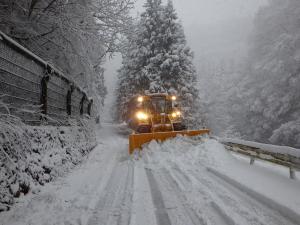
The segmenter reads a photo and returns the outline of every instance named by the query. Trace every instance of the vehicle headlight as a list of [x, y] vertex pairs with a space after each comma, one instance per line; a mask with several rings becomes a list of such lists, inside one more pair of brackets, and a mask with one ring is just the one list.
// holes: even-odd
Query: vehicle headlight
[[142, 96], [141, 96], [137, 98], [137, 101], [141, 103], [142, 101], [143, 103], [143, 99], [144, 100]]
[[179, 117], [181, 116], [181, 112], [179, 111], [175, 111], [177, 112], [174, 112], [170, 115], [174, 118]]
[[136, 115], [137, 119], [142, 120], [147, 120], [148, 119], [148, 115], [146, 113], [142, 112], [137, 112]]

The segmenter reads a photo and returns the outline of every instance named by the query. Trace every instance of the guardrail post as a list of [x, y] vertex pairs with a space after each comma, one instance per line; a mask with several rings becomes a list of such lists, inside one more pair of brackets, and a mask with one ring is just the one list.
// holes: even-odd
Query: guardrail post
[[91, 99], [88, 104], [87, 112], [90, 117], [91, 115], [91, 110], [93, 103], [93, 99]]
[[72, 114], [72, 103], [71, 105], [72, 101], [72, 94], [74, 90], [74, 88], [73, 84], [71, 84], [69, 89], [67, 93], [66, 105], [67, 113], [69, 116]]
[[83, 115], [84, 110], [84, 106], [83, 108], [84, 105], [84, 102], [86, 98], [86, 95], [84, 94], [80, 102], [80, 115]]
[[289, 167], [290, 179], [295, 179], [296, 177], [294, 168], [291, 166]]
[[250, 159], [250, 165], [253, 165], [255, 161], [255, 157], [253, 155]]

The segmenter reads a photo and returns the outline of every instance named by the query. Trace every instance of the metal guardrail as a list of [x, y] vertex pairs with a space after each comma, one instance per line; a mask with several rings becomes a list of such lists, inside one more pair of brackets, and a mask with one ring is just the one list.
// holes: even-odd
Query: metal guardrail
[[[13, 108], [11, 113], [20, 117], [25, 123], [32, 124], [38, 124], [45, 120], [45, 118], [50, 117], [61, 123], [67, 122], [68, 118], [77, 118], [85, 114], [91, 115], [93, 101], [72, 79], [67, 77], [59, 70], [24, 47], [2, 32], [0, 30], [0, 95], [3, 101]], [[28, 106], [28, 105], [40, 108], [41, 114], [46, 116], [31, 115], [28, 111], [20, 112], [20, 108]]]
[[220, 143], [224, 144], [225, 148], [230, 151], [234, 152], [250, 157], [250, 165], [254, 165], [255, 159], [258, 159], [269, 162], [286, 167], [289, 169], [290, 179], [295, 179], [296, 178], [295, 171], [300, 171], [300, 158], [297, 157], [289, 154], [285, 154], [273, 152], [256, 147], [245, 145], [245, 144], [222, 141]]

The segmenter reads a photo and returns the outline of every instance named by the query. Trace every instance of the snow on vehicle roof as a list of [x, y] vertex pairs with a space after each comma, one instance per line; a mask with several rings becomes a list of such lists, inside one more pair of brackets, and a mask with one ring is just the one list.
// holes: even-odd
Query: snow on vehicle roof
[[144, 96], [151, 96], [149, 97], [156, 96], [171, 96], [169, 94], [165, 93], [155, 93], [153, 94], [147, 94]]

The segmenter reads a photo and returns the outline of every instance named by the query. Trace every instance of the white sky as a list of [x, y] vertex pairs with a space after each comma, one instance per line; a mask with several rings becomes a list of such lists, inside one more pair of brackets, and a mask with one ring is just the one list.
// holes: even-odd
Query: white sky
[[[232, 18], [237, 18], [247, 16], [251, 16], [257, 11], [257, 7], [265, 2], [265, 0], [210, 0], [173, 0], [174, 5], [176, 10], [179, 15], [180, 19], [183, 21], [184, 25], [195, 24], [206, 24], [219, 23], [224, 20]], [[143, 5], [146, 0], [137, 0], [136, 5], [136, 11], [140, 12], [143, 11]], [[168, 0], [163, 0], [164, 4]]]
[[[189, 45], [195, 53], [195, 58], [194, 63], [197, 68], [203, 60], [220, 60], [223, 58], [228, 58], [233, 57], [237, 58], [245, 55], [247, 51], [248, 37], [252, 28], [252, 22], [256, 12], [261, 5], [266, 4], [266, 0], [173, 0], [174, 6], [182, 23], [184, 27], [187, 40]], [[112, 60], [108, 60], [105, 66], [106, 70], [105, 74], [106, 84], [109, 90], [106, 107], [106, 115], [110, 114], [110, 104], [113, 100], [113, 93], [116, 83], [116, 71], [120, 66], [121, 58], [118, 56]], [[143, 5], [146, 0], [137, 0], [135, 9], [132, 14], [137, 15], [143, 11]], [[162, 0], [165, 4], [167, 0]]]

